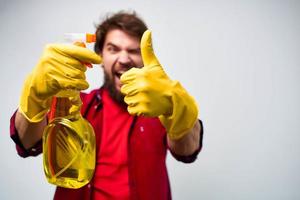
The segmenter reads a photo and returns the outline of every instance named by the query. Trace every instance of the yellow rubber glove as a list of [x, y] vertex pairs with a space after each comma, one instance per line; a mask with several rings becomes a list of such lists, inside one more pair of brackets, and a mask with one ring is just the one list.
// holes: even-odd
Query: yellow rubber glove
[[[101, 58], [95, 53], [85, 48], [73, 45], [57, 44], [48, 44], [46, 47], [41, 58], [36, 66], [26, 79], [23, 88], [20, 100], [19, 111], [31, 122], [38, 122], [42, 120], [48, 111], [51, 103], [52, 97], [61, 91], [64, 91], [70, 89], [77, 91], [83, 90], [88, 88], [88, 84], [85, 79], [86, 66], [82, 63], [94, 63], [96, 64], [101, 63]], [[74, 102], [82, 103], [80, 101], [74, 100]]]
[[164, 71], [153, 51], [152, 44], [151, 33], [148, 29], [143, 35], [141, 41], [141, 51], [144, 67], [142, 68], [132, 68], [126, 72], [121, 77], [121, 81], [123, 85], [121, 88], [121, 92], [125, 95], [124, 101], [128, 104], [128, 112], [133, 115], [140, 115], [152, 117], [158, 117], [166, 129], [168, 134], [171, 139], [178, 139], [185, 135], [188, 131], [192, 129], [198, 117], [198, 110], [197, 105], [193, 97], [188, 94], [178, 81], [171, 80]]

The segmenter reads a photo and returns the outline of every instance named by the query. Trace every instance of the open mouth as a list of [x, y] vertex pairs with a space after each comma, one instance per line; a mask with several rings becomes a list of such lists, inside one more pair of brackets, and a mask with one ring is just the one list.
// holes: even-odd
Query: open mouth
[[115, 74], [120, 80], [121, 75], [125, 72], [115, 72]]
[[114, 72], [115, 80], [116, 87], [119, 91], [122, 85], [120, 78], [122, 75], [123, 73], [124, 75], [125, 71], [116, 71]]

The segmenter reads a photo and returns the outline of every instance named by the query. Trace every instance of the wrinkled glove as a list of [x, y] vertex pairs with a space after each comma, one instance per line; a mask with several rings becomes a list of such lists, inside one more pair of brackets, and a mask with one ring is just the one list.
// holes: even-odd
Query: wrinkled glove
[[127, 108], [129, 113], [133, 115], [140, 115], [152, 117], [158, 117], [163, 125], [166, 129], [168, 134], [171, 139], [178, 139], [182, 137], [192, 129], [197, 119], [198, 113], [197, 105], [193, 97], [188, 94], [178, 81], [171, 80], [164, 71], [153, 51], [152, 44], [151, 33], [148, 29], [143, 35], [141, 41], [141, 51], [144, 67], [142, 68], [132, 68], [126, 72], [121, 77], [122, 84], [121, 91], [125, 96], [124, 100], [128, 106]]
[[[31, 122], [39, 122], [44, 118], [49, 109], [51, 103], [52, 97], [62, 91], [80, 91], [88, 88], [88, 84], [85, 79], [86, 66], [82, 63], [93, 63], [97, 64], [101, 62], [101, 58], [95, 53], [85, 48], [73, 45], [57, 44], [48, 44], [46, 47], [41, 58], [36, 66], [26, 79], [23, 88], [20, 100], [19, 111]], [[81, 103], [81, 101], [75, 100], [73, 102]]]

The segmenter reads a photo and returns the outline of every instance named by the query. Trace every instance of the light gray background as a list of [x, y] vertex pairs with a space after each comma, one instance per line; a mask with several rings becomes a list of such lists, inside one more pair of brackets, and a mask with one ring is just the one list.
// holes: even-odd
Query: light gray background
[[[0, 50], [1, 64], [0, 83], [1, 99], [0, 180], [0, 199], [52, 199], [54, 187], [46, 182], [42, 167], [42, 157], [24, 159], [17, 156], [13, 143], [9, 137], [9, 120], [12, 113], [17, 107], [23, 81], [36, 63], [45, 44], [61, 41], [64, 32], [93, 32], [95, 23], [109, 11], [135, 9], [152, 29], [155, 51], [168, 74], [174, 79], [178, 79], [196, 99], [200, 108], [200, 116], [205, 126], [204, 148], [195, 163], [188, 165], [176, 162], [170, 155], [167, 161], [174, 200], [189, 199], [227, 200], [238, 199], [300, 199], [299, 151], [300, 131], [299, 118], [300, 54], [300, 2], [279, 0], [209, 1], [115, 1], [85, 0], [79, 1], [71, 0], [67, 1], [57, 0], [46, 1], [36, 0], [0, 0]], [[99, 87], [102, 81], [102, 71], [98, 65], [87, 73], [91, 88]]]

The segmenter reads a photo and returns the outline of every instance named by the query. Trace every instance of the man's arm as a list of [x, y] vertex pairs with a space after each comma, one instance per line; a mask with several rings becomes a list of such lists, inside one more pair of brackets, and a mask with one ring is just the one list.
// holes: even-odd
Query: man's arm
[[18, 132], [19, 136], [19, 138], [25, 149], [29, 149], [35, 145], [42, 137], [44, 128], [47, 124], [47, 121], [45, 117], [42, 121], [35, 123], [33, 123], [29, 121], [18, 111], [17, 110], [15, 121], [15, 126]]
[[[88, 84], [85, 77], [86, 66], [82, 63], [101, 63], [101, 58], [94, 52], [88, 49], [74, 45], [56, 44], [48, 44], [46, 47], [38, 63], [31, 73], [27, 77], [23, 85], [18, 111], [17, 111], [14, 125], [18, 133], [18, 138], [26, 150], [34, 145], [42, 138], [43, 130], [47, 123], [46, 116], [51, 104], [52, 97], [62, 91], [69, 89], [80, 91], [88, 88]], [[81, 101], [74, 102], [74, 105], [80, 109]]]
[[176, 140], [170, 138], [169, 136], [167, 137], [168, 145], [171, 151], [176, 154], [182, 156], [188, 156], [193, 154], [199, 147], [200, 133], [202, 128], [199, 121], [197, 120], [193, 128], [181, 138]]
[[160, 121], [166, 130], [171, 149], [174, 149], [174, 153], [177, 152], [181, 155], [186, 155], [196, 151], [199, 146], [201, 128], [199, 122], [195, 122], [198, 116], [198, 107], [195, 100], [181, 85], [178, 81], [171, 80], [166, 74], [154, 53], [152, 46], [151, 32], [148, 30], [144, 32], [141, 41], [141, 54], [144, 66], [143, 68], [132, 68], [123, 74], [120, 78], [122, 83], [121, 92], [125, 95], [124, 100], [127, 104], [127, 110], [132, 115], [141, 115], [151, 117], [159, 117]]

